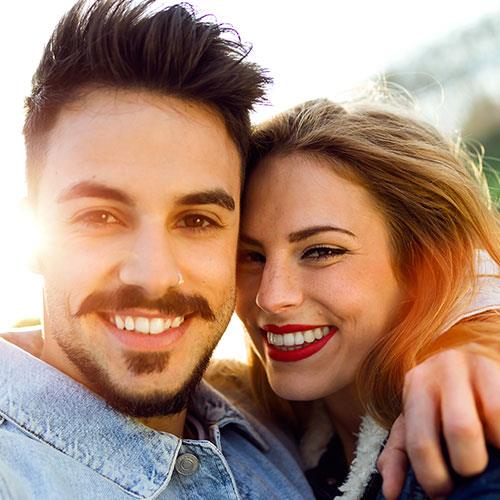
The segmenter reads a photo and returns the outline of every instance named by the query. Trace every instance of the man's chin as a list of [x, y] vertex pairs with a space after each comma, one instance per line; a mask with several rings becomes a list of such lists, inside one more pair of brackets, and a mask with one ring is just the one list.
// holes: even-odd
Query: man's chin
[[85, 380], [85, 384], [101, 397], [111, 406], [122, 413], [138, 418], [155, 417], [173, 415], [180, 413], [187, 407], [191, 395], [196, 389], [208, 365], [213, 349], [208, 349], [195, 365], [190, 373], [182, 383], [175, 382], [175, 386], [168, 377], [168, 373], [172, 368], [168, 353], [127, 353], [124, 359], [125, 363], [123, 366], [130, 377], [125, 376], [115, 382], [113, 375], [104, 368], [85, 350], [58, 339], [59, 343], [73, 365], [77, 367]]
[[[136, 418], [157, 417], [177, 414], [183, 411], [187, 406], [191, 396], [199, 384], [208, 364], [208, 359], [198, 364], [187, 379], [180, 386], [169, 383], [164, 374], [159, 372], [148, 374], [143, 372], [139, 375], [132, 373], [130, 385], [124, 388], [123, 383], [116, 384], [109, 378], [100, 376], [94, 377], [92, 389], [110, 405], [115, 409], [123, 413]], [[158, 380], [164, 379], [160, 386], [165, 390], [158, 389], [159, 383], [152, 383], [152, 378]], [[143, 390], [139, 389], [143, 385]], [[157, 388], [147, 388], [148, 386]]]

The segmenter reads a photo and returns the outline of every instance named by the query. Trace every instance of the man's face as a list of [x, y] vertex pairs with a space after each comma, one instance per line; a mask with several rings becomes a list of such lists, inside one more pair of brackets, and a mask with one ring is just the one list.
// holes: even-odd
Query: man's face
[[39, 187], [36, 211], [46, 236], [39, 258], [39, 269], [45, 280], [45, 344], [42, 358], [101, 395], [120, 410], [139, 416], [177, 413], [185, 404], [186, 394], [198, 381], [212, 351], [224, 331], [232, 313], [234, 301], [235, 262], [239, 215], [240, 161], [238, 151], [217, 114], [198, 104], [145, 92], [97, 90], [63, 109], [50, 135]]

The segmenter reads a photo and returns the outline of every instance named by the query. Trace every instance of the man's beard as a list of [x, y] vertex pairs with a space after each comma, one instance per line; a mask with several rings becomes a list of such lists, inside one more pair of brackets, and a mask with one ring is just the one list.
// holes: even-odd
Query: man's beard
[[[194, 368], [190, 376], [184, 383], [181, 388], [174, 393], [157, 390], [147, 395], [138, 395], [128, 394], [113, 384], [108, 374], [92, 357], [86, 350], [70, 343], [68, 338], [57, 335], [56, 341], [66, 354], [71, 362], [75, 365], [100, 396], [109, 404], [117, 410], [133, 417], [140, 418], [178, 414], [187, 407], [190, 397], [200, 382], [209, 362], [217, 341], [208, 347]], [[160, 372], [168, 365], [169, 353], [138, 353], [126, 352], [125, 361], [130, 372], [137, 375]]]
[[[187, 379], [177, 391], [155, 390], [146, 395], [131, 394], [117, 386], [111, 379], [105, 368], [100, 365], [91, 352], [79, 343], [71, 332], [63, 332], [57, 328], [51, 328], [56, 341], [68, 358], [86, 379], [90, 387], [116, 409], [121, 412], [137, 418], [142, 418], [178, 414], [187, 407], [190, 397], [200, 382], [219, 339], [226, 328], [234, 306], [234, 301], [226, 300], [215, 315], [206, 300], [200, 296], [186, 296], [177, 292], [172, 292], [157, 300], [151, 301], [146, 298], [139, 287], [126, 286], [113, 293], [100, 293], [89, 296], [81, 305], [74, 319], [103, 310], [116, 310], [132, 308], [150, 309], [165, 314], [177, 316], [198, 316], [211, 323], [213, 341], [207, 346]], [[162, 372], [169, 364], [170, 352], [160, 352], [142, 353], [126, 351], [122, 355], [129, 372], [135, 375], [145, 375]]]

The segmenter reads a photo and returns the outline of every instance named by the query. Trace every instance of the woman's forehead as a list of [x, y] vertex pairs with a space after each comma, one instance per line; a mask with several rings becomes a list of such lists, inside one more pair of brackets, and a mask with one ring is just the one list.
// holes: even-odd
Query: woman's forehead
[[352, 232], [361, 231], [375, 220], [383, 217], [373, 202], [367, 190], [337, 173], [331, 163], [323, 159], [297, 154], [290, 155], [268, 158], [256, 167], [248, 181], [244, 199], [242, 218], [242, 231], [249, 236], [267, 233], [272, 230], [276, 234], [285, 235], [312, 226], [333, 224], [339, 227], [344, 227]]

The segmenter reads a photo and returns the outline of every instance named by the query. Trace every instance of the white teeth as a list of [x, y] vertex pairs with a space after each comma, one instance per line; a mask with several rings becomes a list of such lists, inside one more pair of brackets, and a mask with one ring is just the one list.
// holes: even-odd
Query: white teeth
[[135, 330], [135, 326], [133, 318], [131, 316], [127, 316], [125, 319], [125, 326], [126, 330], [131, 331]]
[[269, 344], [282, 348], [282, 350], [291, 350], [299, 348], [305, 343], [312, 343], [318, 340], [320, 340], [331, 331], [331, 327], [326, 326], [309, 330], [283, 334], [278, 334], [270, 332], [267, 332], [267, 340]]
[[171, 326], [172, 328], [176, 328], [180, 326], [183, 323], [184, 319], [183, 317], [176, 317], [172, 322]]
[[309, 330], [308, 330], [304, 332], [304, 338], [305, 342], [310, 343], [314, 342], [315, 341], [315, 337], [313, 331]]
[[125, 323], [124, 321], [120, 316], [116, 315], [114, 317], [114, 322], [119, 329], [123, 330], [125, 327]]
[[149, 333], [152, 334], [156, 334], [161, 333], [164, 331], [165, 327], [165, 321], [161, 318], [154, 318], [150, 320], [150, 324], [149, 329], [150, 327]]
[[294, 341], [295, 340], [294, 344], [297, 345], [302, 345], [304, 342], [304, 336], [302, 332], [296, 332]]
[[166, 319], [158, 317], [153, 318], [125, 316], [115, 315], [109, 317], [110, 322], [116, 325], [116, 327], [122, 330], [135, 331], [136, 333], [151, 334], [155, 335], [164, 332], [170, 328], [178, 328], [184, 321], [184, 317], [180, 316], [173, 319]]
[[149, 330], [150, 324], [149, 319], [142, 317], [138, 317], [136, 318], [135, 319], [135, 329], [137, 332], [144, 333], [148, 333], [149, 335]]

